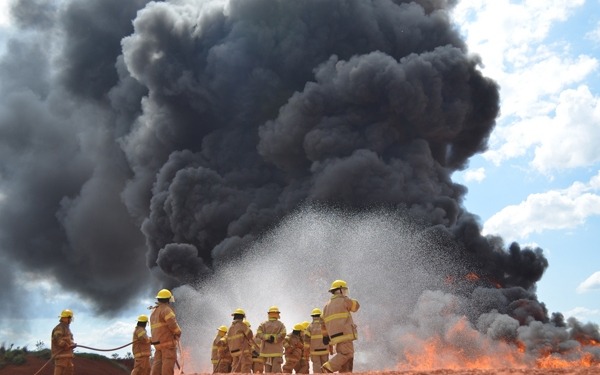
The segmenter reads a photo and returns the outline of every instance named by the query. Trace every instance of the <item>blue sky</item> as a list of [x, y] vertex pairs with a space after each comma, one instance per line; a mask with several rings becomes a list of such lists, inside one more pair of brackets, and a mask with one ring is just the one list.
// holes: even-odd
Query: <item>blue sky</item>
[[600, 163], [600, 103], [599, 99], [600, 1], [472, 1], [460, 1], [454, 13], [455, 19], [467, 41], [470, 51], [481, 56], [484, 73], [498, 82], [501, 88], [501, 112], [487, 152], [472, 159], [468, 170], [453, 176], [469, 188], [465, 204], [468, 209], [480, 216], [485, 232], [499, 234], [508, 242], [514, 240], [524, 244], [534, 244], [542, 247], [551, 265], [538, 285], [538, 296], [551, 311], [559, 311], [586, 321], [600, 321], [600, 256], [598, 252], [600, 201]]
[[[454, 11], [454, 17], [472, 53], [481, 56], [483, 74], [496, 80], [501, 88], [501, 112], [487, 152], [472, 159], [468, 169], [453, 176], [456, 181], [467, 186], [469, 190], [464, 203], [468, 210], [480, 216], [485, 232], [501, 235], [508, 242], [515, 240], [522, 244], [532, 244], [542, 247], [551, 265], [538, 285], [538, 296], [551, 312], [558, 311], [585, 321], [600, 322], [600, 253], [598, 249], [600, 238], [600, 54], [600, 0], [511, 1], [507, 0], [462, 0]], [[23, 288], [31, 297], [30, 313], [9, 327], [0, 327], [0, 335], [5, 342], [32, 347], [40, 340], [49, 345], [49, 332], [65, 302], [78, 299], [61, 290], [52, 280], [39, 280], [33, 275], [23, 274]], [[141, 299], [127, 308], [121, 315], [107, 318], [96, 318], [91, 303], [82, 300], [75, 306], [69, 306], [77, 313], [73, 327], [77, 342], [90, 346], [108, 348], [124, 345], [131, 334], [135, 319], [153, 300]], [[6, 0], [0, 0], [0, 43], [4, 43], [6, 33], [10, 32], [10, 21], [5, 15]]]

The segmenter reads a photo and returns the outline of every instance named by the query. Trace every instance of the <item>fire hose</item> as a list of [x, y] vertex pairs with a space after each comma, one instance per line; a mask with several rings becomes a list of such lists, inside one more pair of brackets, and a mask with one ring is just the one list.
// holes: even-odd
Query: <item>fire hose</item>
[[[116, 348], [106, 349], [102, 349], [94, 348], [82, 345], [76, 345], [76, 347], [85, 348], [90, 350], [99, 351], [115, 351], [121, 349], [130, 345], [134, 343], [132, 342], [129, 343], [124, 345]], [[38, 375], [55, 357], [63, 351], [66, 349], [62, 349], [62, 350], [56, 353], [50, 357], [50, 359], [33, 375]]]

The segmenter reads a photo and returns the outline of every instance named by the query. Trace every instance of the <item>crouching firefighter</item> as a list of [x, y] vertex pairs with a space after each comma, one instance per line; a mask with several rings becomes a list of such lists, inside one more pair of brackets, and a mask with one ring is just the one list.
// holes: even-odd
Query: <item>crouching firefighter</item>
[[354, 350], [353, 341], [357, 339], [357, 333], [356, 326], [353, 321], [351, 313], [358, 311], [360, 306], [357, 300], [348, 297], [348, 290], [347, 283], [342, 280], [335, 280], [331, 285], [329, 292], [333, 295], [322, 310], [322, 321], [323, 345], [335, 344], [335, 355], [322, 365], [322, 371], [328, 373], [339, 372], [352, 372], [352, 367], [354, 355]]

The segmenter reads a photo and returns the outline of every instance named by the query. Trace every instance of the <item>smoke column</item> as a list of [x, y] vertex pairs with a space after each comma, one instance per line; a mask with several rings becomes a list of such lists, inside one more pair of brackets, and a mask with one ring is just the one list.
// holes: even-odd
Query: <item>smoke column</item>
[[[548, 265], [541, 250], [505, 244], [498, 236], [481, 236], [479, 218], [462, 207], [467, 188], [451, 181], [451, 174], [466, 167], [471, 156], [484, 151], [499, 110], [498, 86], [478, 70], [478, 57], [470, 55], [449, 17], [455, 0], [306, 0], [176, 0], [156, 3], [140, 0], [16, 0], [11, 11], [17, 30], [10, 38], [0, 62], [0, 243], [1, 273], [11, 287], [2, 289], [4, 300], [17, 300], [17, 286], [11, 284], [14, 267], [56, 281], [95, 303], [100, 313], [114, 314], [150, 287], [179, 287], [181, 315], [186, 324], [224, 324], [221, 318], [243, 303], [257, 324], [268, 305], [278, 303], [296, 319], [314, 306], [323, 303], [323, 291], [333, 279], [346, 278], [374, 312], [362, 318], [372, 340], [392, 320], [408, 324], [398, 330], [411, 332], [420, 308], [432, 310], [428, 300], [460, 307], [456, 312], [490, 337], [515, 339], [517, 330], [526, 331], [533, 322], [563, 330], [569, 323], [557, 315], [550, 318], [544, 305], [536, 300], [535, 285]], [[278, 285], [278, 302], [272, 300], [268, 285]], [[399, 343], [388, 347], [389, 353], [398, 353]], [[521, 336], [537, 337], [532, 328]], [[473, 272], [478, 281], [463, 280]], [[198, 321], [196, 309], [207, 319]]]

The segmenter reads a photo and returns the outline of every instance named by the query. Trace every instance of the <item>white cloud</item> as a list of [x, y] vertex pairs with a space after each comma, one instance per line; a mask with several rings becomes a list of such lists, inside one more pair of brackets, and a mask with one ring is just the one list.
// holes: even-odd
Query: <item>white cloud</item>
[[595, 28], [587, 33], [585, 34], [586, 39], [590, 40], [596, 43], [600, 44], [600, 20], [598, 23], [597, 21]]
[[565, 318], [574, 317], [580, 321], [598, 320], [600, 317], [600, 310], [595, 309], [591, 309], [583, 307], [576, 307], [568, 311], [564, 312]]
[[526, 200], [517, 205], [513, 205], [505, 207], [485, 222], [483, 230], [483, 234], [498, 234], [510, 240], [524, 240], [532, 233], [540, 233], [547, 230], [571, 229], [584, 224], [587, 218], [594, 215], [600, 215], [600, 195], [596, 194], [598, 190], [598, 179], [600, 179], [600, 172], [587, 183], [576, 182], [566, 189], [562, 190], [554, 190], [543, 193], [529, 195]]
[[558, 98], [554, 116], [539, 116], [524, 118], [515, 122], [509, 127], [499, 128], [496, 132], [496, 137], [502, 140], [502, 145], [484, 154], [484, 158], [498, 164], [504, 160], [524, 155], [532, 147], [535, 153], [530, 165], [539, 172], [546, 173], [553, 170], [561, 170], [592, 165], [600, 160], [600, 104], [600, 98], [592, 94], [587, 86], [582, 85], [577, 88], [563, 91]]
[[577, 293], [581, 294], [590, 291], [596, 290], [600, 290], [600, 271], [597, 271], [580, 284], [576, 289]]
[[479, 168], [466, 170], [464, 174], [464, 178], [466, 182], [482, 182], [486, 177], [485, 169], [482, 167]]
[[0, 0], [0, 28], [5, 27], [9, 27], [11, 22], [10, 15], [10, 6], [12, 2], [11, 0]]
[[[573, 56], [570, 43], [560, 39], [549, 40], [550, 31], [557, 23], [566, 21], [586, 1], [524, 1], [516, 2], [508, 0], [463, 0], [457, 6], [453, 15], [466, 37], [470, 50], [482, 56], [484, 74], [500, 83], [501, 91], [501, 116], [498, 120], [498, 125], [490, 139], [490, 149], [482, 156], [498, 165], [509, 159], [532, 154], [534, 158], [529, 165], [543, 173], [556, 170], [590, 165], [600, 160], [600, 151], [596, 151], [600, 133], [600, 102], [582, 82], [600, 67], [597, 57], [586, 55]], [[581, 85], [574, 90], [573, 85]], [[600, 24], [597, 29], [600, 36]]]

